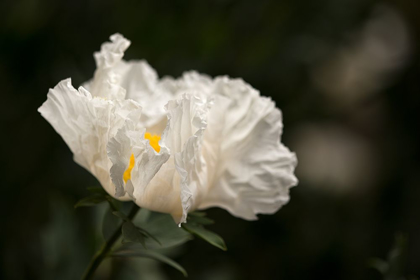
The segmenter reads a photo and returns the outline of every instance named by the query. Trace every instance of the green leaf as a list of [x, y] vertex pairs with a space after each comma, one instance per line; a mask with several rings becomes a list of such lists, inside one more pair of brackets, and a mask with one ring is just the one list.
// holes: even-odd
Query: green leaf
[[112, 211], [119, 211], [121, 209], [121, 205], [122, 206], [120, 201], [118, 201], [109, 195], [107, 194], [105, 197], [108, 202], [109, 206], [111, 207]]
[[102, 233], [105, 240], [108, 240], [118, 229], [121, 224], [121, 220], [113, 214], [109, 207], [105, 213], [102, 225]]
[[[143, 238], [145, 237], [153, 239], [154, 241], [160, 245], [162, 245], [162, 243], [155, 237], [147, 231], [145, 229], [135, 226], [132, 221], [130, 221], [126, 215], [119, 211], [115, 211], [113, 212], [112, 212], [115, 216], [121, 219], [126, 222], [132, 223], [136, 228], [139, 232], [140, 231], [143, 236]], [[131, 241], [129, 242], [133, 242], [135, 241]], [[126, 241], [128, 241], [127, 239]], [[138, 242], [140, 242], [139, 240]]]
[[103, 187], [99, 186], [100, 187], [96, 186], [94, 187], [87, 187], [87, 190], [92, 193], [96, 193], [100, 194], [107, 195], [107, 194]]
[[147, 231], [141, 228], [139, 230], [141, 231], [143, 235], [154, 240], [155, 242], [161, 246], [162, 246], [162, 243], [154, 236]]
[[105, 195], [95, 193], [87, 197], [83, 198], [76, 203], [74, 207], [76, 208], [80, 207], [84, 207], [93, 206], [102, 202], [106, 200], [106, 196], [103, 196]]
[[227, 250], [227, 248], [223, 239], [218, 235], [217, 234], [206, 229], [200, 225], [192, 223], [188, 223], [186, 224], [182, 224], [182, 228], [191, 233], [206, 241], [212, 245], [221, 249], [225, 251]]
[[123, 220], [124, 221], [129, 221], [128, 217], [126, 215], [119, 211], [113, 211], [112, 214], [113, 214], [117, 217]]
[[124, 221], [122, 228], [123, 242], [136, 242], [140, 243], [145, 247], [146, 247], [144, 235], [141, 232], [131, 221], [126, 221], [125, 223]]
[[191, 216], [193, 217], [188, 217], [188, 223], [193, 223], [197, 224], [206, 225], [214, 224], [214, 221], [208, 218], [200, 216]]
[[[192, 235], [187, 232], [178, 226], [174, 221], [172, 217], [168, 214], [159, 213], [147, 210], [142, 208], [140, 212], [133, 221], [137, 225], [141, 228], [141, 230], [147, 229], [147, 233], [155, 238], [146, 238], [146, 244], [148, 249], [159, 249], [172, 247], [180, 245], [192, 239]], [[157, 239], [159, 242], [155, 242]]]
[[214, 224], [214, 221], [206, 217], [205, 218], [206, 214], [205, 212], [191, 212], [190, 214], [189, 212], [187, 219], [188, 219], [188, 223], [193, 223], [197, 224], [206, 225]]
[[199, 217], [205, 217], [207, 214], [205, 212], [201, 212], [196, 211], [188, 213], [188, 216]]
[[125, 249], [121, 250], [118, 249], [109, 256], [114, 257], [142, 257], [154, 259], [158, 261], [160, 261], [169, 265], [181, 272], [185, 277], [187, 277], [187, 273], [185, 269], [180, 265], [176, 262], [162, 254], [159, 253], [155, 251], [146, 250], [139, 250], [133, 251], [135, 250], [129, 250]]

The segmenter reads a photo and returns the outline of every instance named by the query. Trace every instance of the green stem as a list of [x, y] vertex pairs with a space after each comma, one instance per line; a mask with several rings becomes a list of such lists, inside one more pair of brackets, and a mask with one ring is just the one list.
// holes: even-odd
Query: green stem
[[[117, 229], [114, 233], [104, 244], [100, 250], [96, 253], [94, 257], [91, 261], [83, 277], [82, 276], [82, 280], [88, 280], [92, 279], [96, 270], [107, 255], [113, 246], [116, 241], [120, 238], [122, 231], [122, 225], [117, 228]], [[141, 208], [134, 204], [127, 217], [128, 217], [129, 220], [132, 220], [140, 209]]]

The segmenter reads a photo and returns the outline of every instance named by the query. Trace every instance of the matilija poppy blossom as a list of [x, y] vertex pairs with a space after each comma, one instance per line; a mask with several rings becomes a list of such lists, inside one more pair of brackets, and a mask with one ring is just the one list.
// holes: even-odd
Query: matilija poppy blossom
[[180, 79], [167, 78], [159, 79], [155, 71], [144, 61], [123, 61], [123, 54], [131, 43], [120, 34], [115, 34], [94, 54], [97, 67], [93, 79], [76, 90], [68, 79], [62, 81], [48, 93], [48, 99], [38, 110], [62, 137], [74, 155], [74, 160], [93, 174], [109, 194], [120, 200], [132, 200], [141, 207], [160, 212], [171, 214], [177, 223], [185, 223], [188, 212], [211, 207], [222, 207], [237, 217], [255, 221], [257, 213], [272, 214], [289, 201], [289, 189], [298, 183], [293, 171], [297, 163], [296, 156], [280, 142], [282, 131], [281, 113], [270, 98], [260, 96], [259, 92], [242, 80], [225, 77], [211, 78], [193, 71], [184, 73]]

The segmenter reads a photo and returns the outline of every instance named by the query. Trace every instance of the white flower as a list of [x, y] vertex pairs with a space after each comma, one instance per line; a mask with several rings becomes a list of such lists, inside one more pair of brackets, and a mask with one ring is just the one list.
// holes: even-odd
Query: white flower
[[289, 200], [289, 188], [297, 184], [297, 180], [293, 173], [297, 162], [295, 154], [289, 151], [280, 141], [282, 130], [281, 114], [271, 99], [260, 96], [259, 92], [241, 80], [224, 77], [213, 78], [193, 72], [187, 72], [180, 79], [164, 78], [159, 80], [155, 71], [144, 61], [125, 61], [121, 59], [130, 42], [119, 34], [114, 34], [108, 43], [103, 44], [100, 52], [95, 53], [97, 68], [93, 79], [77, 90], [72, 87], [70, 79], [64, 80], [48, 92], [48, 99], [38, 110], [63, 138], [73, 153], [75, 161], [93, 174], [109, 194], [120, 200], [132, 200], [140, 206], [152, 210], [171, 214], [177, 223], [185, 222], [189, 211], [216, 206], [226, 209], [235, 216], [250, 220], [257, 219], [256, 213], [274, 213]]

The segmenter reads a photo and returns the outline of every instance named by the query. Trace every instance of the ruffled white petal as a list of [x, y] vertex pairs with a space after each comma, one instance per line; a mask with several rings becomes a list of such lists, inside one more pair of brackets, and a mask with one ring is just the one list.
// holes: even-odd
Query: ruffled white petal
[[126, 94], [126, 90], [120, 85], [122, 76], [114, 69], [118, 69], [122, 63], [124, 52], [130, 45], [130, 41], [119, 34], [115, 34], [110, 37], [111, 42], [104, 43], [101, 47], [101, 51], [94, 54], [97, 66], [97, 70], [95, 71], [94, 78], [88, 83], [83, 85], [89, 90], [93, 96], [101, 97], [107, 99], [115, 100], [116, 99], [121, 100], [125, 99]]
[[166, 125], [166, 112], [164, 108], [168, 101], [176, 97], [170, 92], [161, 89], [156, 71], [145, 61], [141, 60], [142, 61], [131, 61], [127, 62], [123, 61], [118, 66], [113, 69], [114, 73], [120, 76], [119, 85], [124, 88], [127, 92], [126, 98], [136, 100], [143, 108], [141, 121], [142, 125], [148, 129], [148, 132], [156, 134], [161, 134]]
[[205, 160], [201, 153], [204, 132], [207, 126], [207, 114], [210, 107], [210, 102], [193, 95], [184, 95], [181, 100], [169, 102], [167, 106], [169, 112], [170, 132], [178, 132], [172, 133], [171, 146], [174, 153], [176, 170], [177, 170], [181, 179], [180, 184], [182, 211], [182, 216], [179, 223], [186, 223], [187, 213], [201, 200], [207, 185], [207, 170]]
[[160, 154], [150, 155], [151, 158], [170, 152], [170, 156], [155, 175], [147, 186], [141, 186], [141, 180], [139, 176], [150, 171], [141, 166], [135, 171], [133, 168], [132, 177], [132, 182], [134, 190], [135, 202], [140, 206], [153, 210], [161, 212], [170, 213], [178, 224], [186, 221], [187, 214], [197, 200], [201, 199], [201, 195], [206, 185], [207, 176], [205, 162], [200, 152], [203, 133], [206, 126], [206, 116], [209, 105], [207, 101], [192, 95], [185, 95], [181, 98], [176, 100], [170, 101], [166, 107], [168, 118], [168, 123], [160, 142], [161, 149]]
[[[47, 100], [39, 110], [63, 138], [74, 154], [75, 160], [96, 176], [108, 193], [119, 199], [132, 199], [141, 207], [171, 214], [177, 223], [186, 222], [187, 212], [214, 206], [222, 207], [236, 216], [246, 219], [256, 219], [258, 213], [274, 213], [289, 200], [289, 189], [298, 183], [293, 173], [297, 163], [296, 156], [281, 144], [282, 122], [280, 112], [271, 100], [260, 96], [259, 92], [239, 79], [234, 80], [224, 77], [213, 79], [193, 71], [185, 73], [180, 79], [166, 78], [159, 80], [155, 70], [144, 61], [127, 62], [123, 60], [124, 52], [131, 43], [121, 35], [116, 33], [95, 55], [97, 66], [93, 79], [77, 91], [72, 87], [70, 80], [63, 81], [50, 91]], [[155, 151], [144, 137], [146, 131], [155, 134], [162, 134], [159, 153]], [[132, 155], [135, 160], [130, 179], [124, 181], [124, 173], [127, 169]]]
[[133, 61], [123, 61], [124, 51], [130, 46], [130, 41], [119, 34], [115, 34], [110, 37], [111, 41], [102, 44], [101, 51], [95, 53], [95, 57], [97, 68], [93, 79], [83, 85], [86, 88], [95, 96], [113, 99], [132, 99], [139, 103], [143, 109], [140, 121], [143, 126], [147, 128], [148, 132], [156, 134], [161, 134], [166, 125], [166, 112], [164, 108], [168, 101], [176, 97], [169, 91], [160, 86], [160, 82], [156, 72], [145, 60]]
[[120, 34], [117, 33], [110, 36], [111, 42], [107, 42], [103, 43], [99, 52], [95, 52], [94, 55], [97, 67], [98, 68], [103, 69], [110, 68], [117, 65], [122, 59], [124, 55], [125, 50], [130, 46], [131, 42], [125, 38]]
[[140, 127], [136, 124], [140, 118], [140, 112], [138, 113], [133, 112], [125, 121], [124, 125], [120, 128], [115, 136], [110, 139], [107, 145], [107, 152], [113, 166], [110, 169], [110, 175], [115, 186], [115, 196], [120, 197], [126, 195], [125, 184], [123, 178], [123, 174], [127, 169], [132, 154], [135, 154], [138, 158], [146, 149], [146, 145], [140, 140], [144, 134], [145, 129]]
[[189, 71], [184, 73], [182, 77], [178, 79], [174, 79], [170, 77], [165, 77], [160, 81], [159, 86], [160, 90], [167, 92], [175, 96], [178, 96], [186, 92], [194, 92], [197, 94], [212, 95], [214, 86], [213, 79], [206, 75], [200, 74], [195, 71]]
[[100, 182], [107, 192], [114, 196], [116, 195], [116, 191], [109, 174], [111, 163], [107, 155], [106, 147], [108, 140], [116, 134], [119, 127], [123, 125], [128, 116], [136, 113], [140, 114], [141, 107], [136, 103], [130, 100], [118, 101], [112, 101], [94, 97], [86, 90], [82, 87], [77, 90], [71, 85], [71, 79], [61, 81], [54, 89], [49, 91], [47, 100], [38, 110], [41, 114], [54, 128], [62, 137], [73, 153], [75, 161], [92, 173]]
[[206, 160], [208, 177], [206, 186], [200, 193], [203, 199], [194, 202], [190, 209], [201, 209], [216, 206], [224, 208], [236, 216], [251, 220], [256, 218], [257, 213], [272, 213], [276, 211], [289, 200], [289, 188], [297, 184], [297, 180], [294, 174], [294, 169], [297, 163], [296, 156], [281, 144], [282, 121], [280, 112], [271, 100], [260, 96], [260, 93], [239, 79], [230, 79], [226, 77], [221, 77], [214, 79], [191, 70], [183, 74], [180, 79], [165, 78], [159, 83], [159, 87], [175, 95], [193, 91], [202, 98], [213, 98], [214, 105], [209, 113], [207, 130], [205, 131], [203, 148], [201, 152]]
[[[281, 114], [270, 99], [259, 96], [259, 93], [241, 80], [233, 80], [223, 77], [215, 80], [214, 93], [220, 96], [219, 103], [217, 98], [208, 119], [215, 119], [218, 115], [219, 119], [216, 123], [209, 123], [204, 140], [206, 149], [204, 153], [208, 165], [215, 169], [209, 171], [212, 182], [205, 197], [198, 207], [201, 209], [216, 206], [226, 209], [234, 215], [249, 220], [257, 219], [256, 214], [261, 213], [274, 213], [289, 200], [289, 188], [297, 184], [297, 180], [293, 173], [295, 167], [297, 163], [296, 156], [280, 143], [282, 128]], [[219, 133], [220, 141], [215, 143], [215, 137]], [[223, 123], [223, 130], [219, 127]]]

